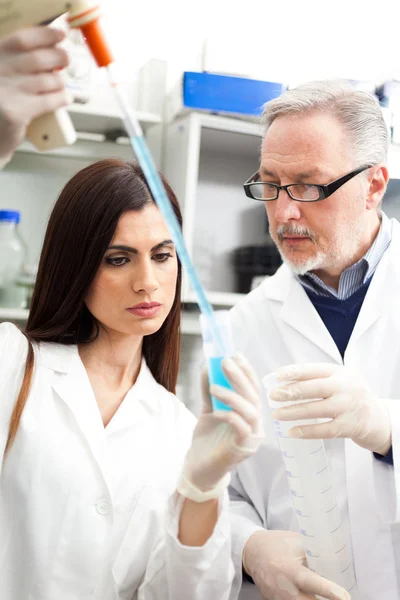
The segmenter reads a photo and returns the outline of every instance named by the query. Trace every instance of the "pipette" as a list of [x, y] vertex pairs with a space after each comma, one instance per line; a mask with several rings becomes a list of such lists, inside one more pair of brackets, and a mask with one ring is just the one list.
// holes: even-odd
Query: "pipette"
[[120, 86], [114, 81], [112, 68], [108, 67], [108, 71], [111, 83], [117, 99], [132, 148], [143, 171], [155, 201], [167, 224], [173, 239], [177, 253], [186, 272], [196, 296], [199, 307], [204, 316], [212, 325], [212, 331], [220, 347], [222, 355], [226, 355], [226, 351], [223, 338], [220, 334], [214, 315], [212, 307], [208, 300], [203, 286], [185, 244], [181, 229], [153, 160], [139, 123], [130, 107]]
[[196, 297], [198, 306], [209, 324], [209, 328], [221, 352], [221, 357], [228, 356], [228, 348], [217, 324], [212, 306], [208, 300], [203, 286], [200, 280], [187, 248], [177, 219], [153, 160], [139, 123], [125, 96], [124, 92], [120, 84], [115, 80], [113, 67], [114, 59], [107, 43], [99, 21], [100, 11], [98, 3], [83, 1], [81, 2], [74, 2], [69, 14], [68, 22], [71, 27], [81, 29], [94, 58], [98, 66], [107, 68], [109, 79], [121, 112], [122, 118], [133, 150], [142, 169], [155, 201], [169, 228], [177, 253], [186, 272]]

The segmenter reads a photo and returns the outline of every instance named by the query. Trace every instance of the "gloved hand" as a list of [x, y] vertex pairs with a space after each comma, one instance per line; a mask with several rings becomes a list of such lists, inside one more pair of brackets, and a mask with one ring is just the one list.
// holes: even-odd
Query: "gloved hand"
[[0, 39], [0, 166], [6, 163], [17, 147], [23, 141], [28, 126], [33, 119], [42, 114], [53, 111], [72, 102], [64, 88], [65, 84], [63, 78], [57, 70], [65, 68], [70, 60], [66, 51], [56, 46], [65, 38], [64, 32], [48, 27], [34, 27], [15, 32], [10, 35]]
[[299, 534], [287, 531], [256, 531], [248, 540], [243, 551], [243, 568], [252, 577], [260, 592], [263, 600], [310, 600], [317, 596], [330, 600], [350, 600], [350, 596], [345, 589], [310, 570], [306, 565], [306, 558]]
[[326, 363], [307, 364], [286, 366], [277, 371], [277, 378], [292, 382], [275, 389], [269, 394], [272, 401], [291, 401], [322, 398], [312, 402], [281, 408], [271, 413], [274, 419], [285, 421], [319, 418], [332, 420], [320, 424], [295, 427], [290, 430], [291, 437], [312, 439], [351, 438], [357, 445], [385, 456], [391, 447], [391, 423], [388, 410], [384, 401], [376, 397], [362, 379], [345, 367]]
[[[264, 436], [259, 389], [256, 377], [246, 359], [239, 354], [232, 359], [225, 359], [222, 364], [223, 371], [235, 391], [215, 385], [209, 386], [207, 372], [203, 371], [202, 386], [203, 409], [193, 434], [192, 445], [187, 453], [178, 490], [181, 494], [196, 501], [201, 501], [218, 496], [229, 483], [229, 473], [231, 468], [256, 452]], [[214, 411], [212, 407], [210, 393], [232, 408], [231, 411]]]

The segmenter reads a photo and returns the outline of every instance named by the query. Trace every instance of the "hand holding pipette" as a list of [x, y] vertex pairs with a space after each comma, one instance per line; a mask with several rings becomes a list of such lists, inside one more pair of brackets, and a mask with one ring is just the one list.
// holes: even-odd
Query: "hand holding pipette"
[[[210, 332], [218, 349], [219, 359], [230, 355], [217, 324], [214, 313], [185, 244], [179, 224], [173, 211], [161, 180], [154, 163], [140, 125], [126, 98], [120, 83], [115, 79], [114, 58], [100, 24], [100, 8], [98, 2], [91, 0], [38, 0], [34, 3], [29, 0], [10, 0], [3, 9], [0, 5], [0, 37], [17, 28], [49, 20], [67, 11], [69, 27], [80, 29], [98, 66], [106, 68], [108, 72], [111, 86], [114, 92], [131, 145], [139, 163], [143, 170], [155, 201], [168, 226], [179, 257], [194, 291], [200, 310], [207, 321]], [[49, 149], [75, 141], [76, 137], [69, 115], [64, 110], [44, 115], [30, 124], [30, 140], [40, 149]]]
[[[32, 135], [35, 127], [30, 124], [38, 117], [46, 113], [54, 114], [54, 122], [61, 123], [63, 111], [58, 110], [72, 101], [65, 89], [65, 83], [59, 71], [68, 65], [69, 57], [65, 50], [57, 45], [66, 37], [62, 31], [46, 27], [32, 27], [17, 32], [0, 39], [0, 166], [6, 164], [11, 158], [15, 150], [24, 139], [27, 133]], [[75, 133], [67, 128], [60, 137], [55, 131], [55, 142], [59, 144], [69, 140], [75, 141]]]
[[204, 289], [185, 244], [181, 229], [153, 160], [139, 123], [125, 96], [124, 91], [114, 75], [114, 59], [106, 41], [99, 22], [100, 13], [96, 3], [83, 1], [76, 3], [74, 10], [70, 11], [68, 21], [71, 27], [77, 27], [81, 29], [98, 66], [107, 68], [111, 85], [120, 109], [122, 118], [133, 150], [139, 163], [142, 168], [154, 199], [169, 228], [178, 255], [194, 291], [199, 308], [208, 325], [209, 332], [219, 350], [219, 357], [227, 357], [231, 354], [218, 326], [212, 307], [208, 300]]

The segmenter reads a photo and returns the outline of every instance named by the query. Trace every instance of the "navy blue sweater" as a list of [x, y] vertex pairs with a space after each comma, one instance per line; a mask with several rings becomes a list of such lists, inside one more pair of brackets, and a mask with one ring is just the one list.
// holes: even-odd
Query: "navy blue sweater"
[[[308, 296], [316, 309], [337, 346], [343, 359], [346, 349], [372, 278], [371, 278], [350, 297], [344, 300], [339, 299], [333, 296], [329, 297], [322, 296], [317, 294], [305, 287], [304, 288]], [[393, 464], [392, 448], [386, 456], [383, 456], [373, 453], [376, 458], [388, 464]]]
[[363, 302], [369, 286], [372, 277], [351, 296], [344, 300], [333, 297], [327, 297], [319, 295], [309, 289], [304, 287], [304, 289], [314, 306], [336, 344], [343, 359], [343, 357], [356, 322]]

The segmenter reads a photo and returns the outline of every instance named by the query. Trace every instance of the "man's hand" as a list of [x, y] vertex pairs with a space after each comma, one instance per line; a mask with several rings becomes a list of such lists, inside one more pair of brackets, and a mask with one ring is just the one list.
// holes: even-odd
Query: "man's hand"
[[290, 433], [291, 437], [312, 439], [351, 438], [357, 445], [385, 456], [391, 447], [391, 422], [385, 402], [374, 395], [364, 381], [346, 367], [324, 363], [311, 363], [299, 365], [290, 365], [277, 370], [277, 378], [282, 380], [282, 386], [273, 390], [270, 395], [271, 400], [280, 401], [315, 400], [311, 402], [300, 403], [273, 411], [273, 418], [282, 421], [313, 419], [331, 419], [330, 421], [314, 425], [307, 425], [291, 428]]
[[312, 600], [317, 596], [330, 600], [350, 600], [350, 596], [343, 588], [311, 571], [306, 565], [306, 559], [299, 534], [285, 531], [257, 531], [248, 539], [243, 552], [243, 566], [246, 572], [252, 577], [260, 592], [263, 600]]
[[48, 27], [34, 27], [15, 32], [10, 35], [0, 39], [0, 166], [8, 161], [15, 150], [25, 137], [27, 128], [32, 120], [42, 114], [51, 112], [70, 103], [71, 99], [69, 95], [65, 90], [65, 83], [60, 72], [69, 64], [68, 53], [57, 45], [65, 38], [64, 32]]

